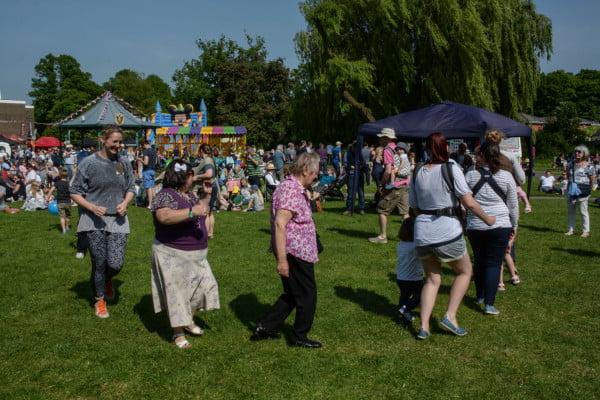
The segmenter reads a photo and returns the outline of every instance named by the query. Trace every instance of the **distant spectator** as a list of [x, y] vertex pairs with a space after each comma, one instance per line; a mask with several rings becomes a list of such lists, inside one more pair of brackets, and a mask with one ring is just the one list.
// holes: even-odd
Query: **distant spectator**
[[561, 189], [555, 187], [555, 178], [552, 174], [551, 170], [546, 170], [545, 175], [540, 177], [540, 183], [538, 189], [539, 190], [545, 193], [561, 193]]

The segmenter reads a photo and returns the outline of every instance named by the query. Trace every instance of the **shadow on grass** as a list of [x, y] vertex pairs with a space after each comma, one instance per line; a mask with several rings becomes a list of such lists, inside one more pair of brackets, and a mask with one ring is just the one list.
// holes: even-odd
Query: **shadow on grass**
[[[69, 289], [76, 294], [77, 298], [87, 300], [91, 307], [95, 302], [90, 281], [86, 280], [77, 283]], [[110, 304], [116, 304], [119, 302], [120, 292], [119, 288], [123, 283], [121, 280], [113, 279], [113, 285], [115, 292], [115, 298], [107, 303]]]
[[519, 229], [526, 229], [531, 231], [540, 232], [545, 232], [562, 233], [562, 231], [561, 230], [553, 229], [545, 227], [541, 227], [529, 225], [519, 224]]
[[592, 258], [600, 257], [600, 252], [592, 251], [588, 251], [579, 249], [575, 249], [559, 248], [554, 247], [549, 250], [553, 250], [565, 252], [573, 255], [587, 257], [594, 257]]
[[144, 295], [140, 300], [133, 308], [134, 313], [138, 315], [148, 332], [152, 332], [156, 333], [164, 340], [168, 342], [172, 342], [172, 330], [168, 322], [168, 317], [164, 311], [158, 314], [154, 313], [153, 303], [151, 295]]
[[370, 290], [360, 288], [356, 289], [350, 287], [334, 286], [335, 294], [339, 297], [353, 302], [360, 306], [363, 310], [380, 315], [390, 317], [396, 320], [396, 305], [389, 302], [387, 298]]
[[242, 294], [233, 299], [229, 304], [230, 307], [239, 320], [251, 331], [252, 331], [261, 318], [264, 317], [270, 308], [270, 304], [264, 304], [259, 302], [257, 296], [252, 293], [247, 294]]

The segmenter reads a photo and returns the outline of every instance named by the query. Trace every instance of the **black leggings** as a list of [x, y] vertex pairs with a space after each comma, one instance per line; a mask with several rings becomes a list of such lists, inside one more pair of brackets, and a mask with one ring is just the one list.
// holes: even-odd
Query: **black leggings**
[[95, 298], [100, 298], [104, 296], [106, 283], [119, 273], [123, 266], [125, 251], [127, 234], [123, 233], [112, 233], [101, 231], [90, 231], [86, 233], [88, 241], [92, 264], [91, 279], [92, 287]]

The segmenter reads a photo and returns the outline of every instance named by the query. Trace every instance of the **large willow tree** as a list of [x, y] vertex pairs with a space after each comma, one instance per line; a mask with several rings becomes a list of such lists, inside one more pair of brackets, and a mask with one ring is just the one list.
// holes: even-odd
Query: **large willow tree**
[[309, 28], [297, 34], [295, 40], [300, 65], [297, 71], [295, 121], [299, 132], [318, 131], [328, 139], [353, 134], [358, 123], [378, 119], [445, 100], [449, 100], [482, 107], [513, 117], [520, 111], [531, 111], [535, 96], [539, 70], [539, 57], [549, 57], [551, 50], [551, 24], [548, 18], [537, 13], [532, 0], [306, 0], [299, 4]]

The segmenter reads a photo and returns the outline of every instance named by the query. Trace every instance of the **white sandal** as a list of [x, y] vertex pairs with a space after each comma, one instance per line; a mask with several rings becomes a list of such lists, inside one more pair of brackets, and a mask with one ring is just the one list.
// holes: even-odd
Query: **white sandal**
[[[177, 333], [173, 334], [173, 341], [176, 346], [181, 349], [192, 347], [188, 340], [185, 338], [185, 334], [186, 333], [182, 332], [181, 333]], [[180, 337], [184, 337], [184, 339], [179, 341], [176, 339]]]
[[184, 330], [193, 335], [198, 336], [202, 335], [204, 332], [200, 327], [194, 324], [193, 324], [190, 326], [184, 327]]

